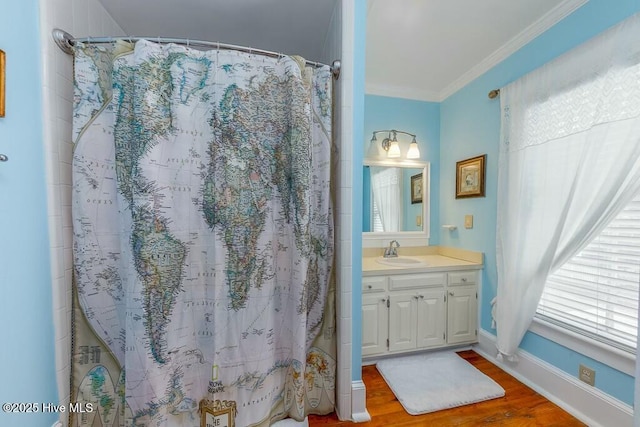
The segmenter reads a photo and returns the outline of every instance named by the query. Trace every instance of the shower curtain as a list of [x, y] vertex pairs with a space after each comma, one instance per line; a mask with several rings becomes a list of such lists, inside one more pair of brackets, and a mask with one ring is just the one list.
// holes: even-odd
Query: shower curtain
[[333, 221], [331, 188], [331, 75], [329, 67], [308, 68], [300, 57], [272, 58], [225, 50], [200, 51], [181, 46], [140, 41], [133, 45], [122, 41], [107, 45], [77, 45], [75, 52], [73, 131], [74, 142], [72, 199], [74, 279], [72, 402], [79, 405], [71, 416], [72, 425], [93, 426], [97, 416], [102, 426], [198, 426], [207, 424], [246, 426], [265, 426], [285, 416], [301, 420], [309, 413], [327, 414], [334, 408], [336, 359], [333, 258]]

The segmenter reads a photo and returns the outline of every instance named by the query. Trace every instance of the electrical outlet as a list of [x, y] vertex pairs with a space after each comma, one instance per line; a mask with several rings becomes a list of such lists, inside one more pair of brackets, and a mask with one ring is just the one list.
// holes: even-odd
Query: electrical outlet
[[592, 386], [596, 385], [595, 384], [595, 370], [592, 369], [584, 365], [580, 364], [579, 367], [579, 379], [584, 382]]
[[465, 215], [464, 221], [464, 225], [466, 229], [470, 229], [473, 228], [473, 215]]

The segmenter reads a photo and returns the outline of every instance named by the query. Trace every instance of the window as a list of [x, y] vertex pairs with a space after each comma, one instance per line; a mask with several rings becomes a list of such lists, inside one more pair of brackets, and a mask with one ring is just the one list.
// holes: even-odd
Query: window
[[537, 312], [538, 317], [583, 335], [630, 352], [635, 352], [637, 335], [638, 296], [640, 284], [640, 196], [636, 196], [634, 200], [584, 249], [548, 278]]

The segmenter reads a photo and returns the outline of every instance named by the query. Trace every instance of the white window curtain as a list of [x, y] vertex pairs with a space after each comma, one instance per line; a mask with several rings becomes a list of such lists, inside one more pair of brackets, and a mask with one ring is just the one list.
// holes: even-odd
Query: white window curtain
[[397, 232], [402, 230], [402, 191], [401, 187], [402, 179], [402, 169], [393, 167], [382, 167], [370, 166], [372, 194], [384, 232]]
[[640, 187], [640, 36], [640, 18], [636, 15], [542, 67], [501, 89], [502, 131], [499, 155], [497, 235], [497, 259], [498, 281], [495, 315], [499, 356], [514, 360], [516, 351], [531, 322], [548, 276], [587, 244], [629, 203]]

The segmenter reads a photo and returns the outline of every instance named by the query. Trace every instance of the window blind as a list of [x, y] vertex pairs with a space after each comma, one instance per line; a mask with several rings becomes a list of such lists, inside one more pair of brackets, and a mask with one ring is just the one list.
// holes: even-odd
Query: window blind
[[576, 332], [628, 351], [635, 352], [637, 335], [638, 298], [640, 279], [640, 197], [636, 197], [591, 243], [548, 278], [537, 312], [539, 317], [568, 328]]
[[377, 205], [374, 200], [372, 195], [370, 199], [372, 202], [372, 231], [375, 232], [384, 232], [384, 228]]

